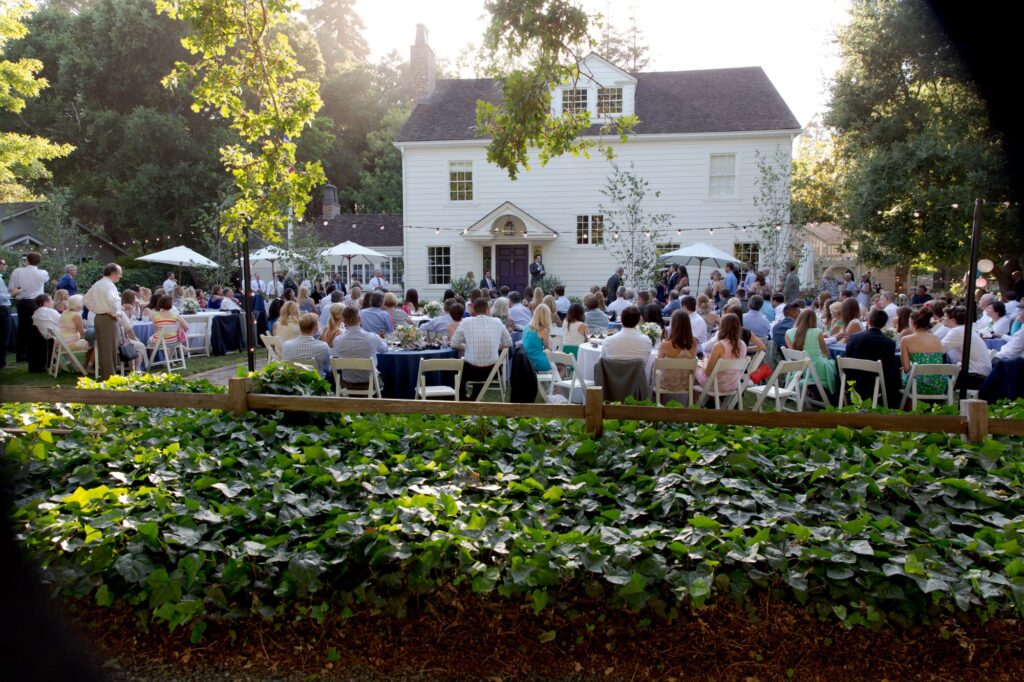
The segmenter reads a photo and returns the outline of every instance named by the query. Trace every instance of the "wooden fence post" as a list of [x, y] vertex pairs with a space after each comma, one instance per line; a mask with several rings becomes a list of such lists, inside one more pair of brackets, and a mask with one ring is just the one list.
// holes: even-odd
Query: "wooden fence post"
[[586, 429], [593, 437], [598, 438], [602, 436], [603, 432], [603, 389], [600, 387], [587, 387], [585, 397], [585, 413]]
[[248, 396], [251, 386], [251, 380], [247, 377], [231, 377], [228, 382], [228, 408], [237, 416], [243, 416], [248, 410]]
[[967, 429], [964, 435], [964, 439], [971, 443], [981, 443], [988, 434], [988, 417], [987, 402], [982, 400], [973, 400], [960, 400], [960, 415], [967, 418]]

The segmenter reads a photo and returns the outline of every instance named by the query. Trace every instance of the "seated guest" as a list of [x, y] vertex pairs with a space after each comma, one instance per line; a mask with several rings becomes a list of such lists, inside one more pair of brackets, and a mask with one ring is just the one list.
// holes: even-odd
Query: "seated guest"
[[447, 333], [448, 327], [452, 320], [450, 313], [451, 307], [457, 303], [454, 297], [444, 299], [443, 305], [443, 314], [435, 318], [433, 318], [421, 324], [420, 329], [425, 332], [439, 335]]
[[663, 310], [663, 314], [671, 316], [673, 313], [681, 307], [680, 297], [678, 291], [672, 290], [668, 295], [668, 302]]
[[626, 308], [632, 305], [633, 291], [623, 286], [619, 286], [616, 292], [616, 299], [606, 306], [606, 312], [611, 316], [618, 316]]
[[842, 327], [842, 331], [834, 335], [837, 342], [844, 341], [854, 334], [861, 332], [863, 329], [860, 319], [860, 305], [855, 298], [847, 298], [841, 303], [840, 308], [839, 321]]
[[[322, 307], [323, 308], [318, 321], [319, 327], [326, 330], [332, 317], [331, 309], [334, 304], [342, 304], [344, 294], [339, 290], [335, 289], [330, 294], [328, 299]], [[326, 342], [330, 345], [330, 340]], [[340, 310], [339, 312], [339, 321], [340, 319]], [[340, 309], [343, 309], [343, 304]]]
[[531, 365], [536, 372], [547, 372], [552, 370], [544, 351], [550, 348], [550, 331], [552, 324], [550, 307], [543, 305], [538, 305], [524, 331], [522, 339], [522, 345]]
[[[1024, 357], [1024, 331], [1019, 330], [1012, 334], [1006, 344], [997, 353], [996, 358], [1000, 360], [1006, 360]], [[1014, 324], [1024, 326], [1024, 306], [1018, 308]]]
[[[882, 329], [889, 323], [889, 316], [883, 308], [875, 308], [868, 315], [868, 330], [851, 335], [847, 341], [846, 357], [870, 361], [879, 360], [883, 368], [884, 389], [888, 406], [894, 408], [898, 406], [900, 398], [900, 377], [896, 359], [896, 342], [884, 336]], [[855, 382], [855, 387], [859, 395], [866, 398], [872, 395], [874, 376], [860, 372], [852, 371], [845, 376]]]
[[[215, 285], [212, 289], [208, 302], [207, 308], [217, 310], [221, 308], [222, 297], [222, 288]], [[158, 295], [159, 290], [153, 293]], [[158, 298], [155, 294], [153, 298]]]
[[927, 293], [927, 287], [923, 285], [919, 285], [915, 294], [911, 297], [910, 304], [912, 306], [919, 306], [931, 301], [933, 297]]
[[887, 326], [895, 326], [897, 320], [898, 306], [894, 301], [894, 297], [892, 293], [888, 291], [884, 291], [878, 295], [877, 304], [877, 308], [883, 310], [887, 315]]
[[273, 335], [279, 338], [283, 343], [296, 337], [300, 334], [299, 324], [300, 316], [300, 312], [297, 304], [293, 299], [284, 303], [281, 309], [280, 316], [274, 325], [274, 330]]
[[401, 309], [408, 315], [417, 315], [419, 308], [419, 301], [417, 289], [408, 289], [405, 293], [404, 301]]
[[510, 304], [509, 317], [515, 325], [517, 329], [522, 329], [528, 325], [532, 319], [532, 313], [528, 307], [522, 303], [522, 297], [520, 293], [514, 291], [509, 293], [508, 297]]
[[300, 286], [296, 300], [298, 304], [301, 313], [316, 313], [318, 312], [316, 303], [310, 295], [310, 290], [305, 286]]
[[998, 338], [1009, 334], [1011, 323], [1011, 319], [1007, 317], [1005, 304], [999, 301], [992, 301], [985, 310], [985, 314], [991, 321], [989, 328], [991, 335]]
[[312, 313], [307, 313], [302, 315], [299, 321], [299, 335], [283, 344], [282, 360], [288, 362], [297, 362], [312, 365], [323, 376], [327, 376], [330, 372], [330, 349], [327, 343], [316, 339], [315, 335], [318, 329], [318, 320], [316, 315]]
[[[947, 354], [952, 362], [957, 363], [962, 362], [962, 352], [967, 315], [965, 307], [957, 306], [947, 308], [944, 323], [949, 329], [945, 336], [941, 339], [942, 351]], [[968, 365], [968, 374], [966, 380], [966, 388], [970, 390], [979, 388], [992, 369], [990, 355], [984, 341], [976, 329], [972, 329], [972, 340]], [[961, 389], [959, 378], [956, 388]]]
[[456, 302], [449, 308], [449, 315], [452, 321], [449, 324], [445, 332], [450, 340], [454, 335], [456, 330], [463, 320], [465, 311], [464, 306], [460, 303]]
[[[136, 355], [135, 359], [130, 361], [133, 371], [142, 371], [143, 365], [146, 355], [146, 348], [136, 335], [130, 318], [125, 310], [125, 306], [122, 304], [122, 309], [118, 311], [116, 317], [121, 333], [120, 338], [131, 345], [135, 351]], [[129, 289], [123, 293], [135, 295], [135, 292]]]
[[572, 303], [567, 311], [565, 320], [563, 324], [564, 333], [563, 342], [563, 351], [577, 357], [579, 346], [587, 341], [588, 327], [585, 321], [585, 316], [583, 305], [579, 303]]
[[609, 318], [599, 307], [599, 300], [597, 294], [589, 294], [584, 297], [584, 305], [586, 309], [584, 317], [585, 322], [589, 330], [593, 333], [602, 333], [606, 332], [608, 328]]
[[53, 301], [53, 309], [62, 314], [66, 309], [67, 300], [71, 295], [67, 289], [57, 289], [54, 294]]
[[771, 333], [772, 338], [777, 350], [777, 358], [782, 356], [781, 349], [786, 347], [785, 338], [786, 333], [795, 326], [796, 321], [801, 311], [800, 307], [795, 304], [784, 304], [783, 307], [782, 317], [772, 326]]
[[384, 300], [383, 309], [391, 318], [393, 326], [397, 326], [401, 324], [408, 324], [408, 315], [402, 309], [398, 307], [398, 300], [394, 293], [388, 292], [384, 294]]
[[894, 327], [899, 338], [901, 338], [914, 332], [913, 331], [911, 320], [912, 309], [907, 306], [902, 306], [897, 309], [896, 321]]
[[565, 286], [559, 285], [555, 287], [556, 302], [555, 300], [557, 313], [564, 318], [568, 312], [571, 302], [565, 295]]
[[[76, 295], [68, 298], [65, 312], [61, 313], [56, 310], [53, 299], [45, 293], [34, 298], [37, 307], [32, 317], [33, 323], [38, 328], [45, 326], [50, 328], [57, 327], [62, 338], [72, 350], [86, 350], [90, 344], [86, 341], [84, 346], [72, 347], [80, 341], [85, 341], [85, 332], [82, 314], [82, 295]], [[74, 320], [73, 329], [67, 324], [66, 320]], [[75, 298], [76, 302], [71, 302], [70, 298]], [[77, 306], [76, 310], [72, 307]]]
[[[746, 344], [741, 339], [742, 328], [739, 316], [728, 312], [722, 316], [717, 335], [718, 339], [715, 343], [704, 363], [698, 366], [696, 374], [697, 383], [703, 387], [708, 385], [708, 379], [713, 372], [719, 360], [727, 360], [744, 358], [747, 354]], [[719, 372], [717, 384], [720, 393], [736, 391], [744, 370], [731, 370]]]
[[1012, 320], [1016, 318], [1019, 305], [1018, 297], [1015, 291], [1011, 290], [1003, 293], [1004, 303], [1006, 312], [1006, 316]]
[[[658, 351], [658, 358], [695, 358], [697, 354], [697, 343], [692, 333], [689, 315], [684, 310], [678, 310], [672, 314], [670, 324], [669, 337], [661, 342]], [[686, 370], [661, 370], [657, 379], [658, 386], [664, 391], [673, 392], [685, 392], [689, 384], [690, 372]]]
[[[359, 310], [352, 306], [346, 306], [342, 314], [345, 329], [334, 341], [331, 353], [333, 357], [342, 358], [366, 358], [375, 360], [377, 354], [387, 352], [387, 343], [378, 335], [367, 331], [361, 326]], [[340, 379], [345, 387], [355, 390], [364, 390], [368, 387], [369, 379], [368, 372], [360, 370], [344, 370], [336, 380]]]
[[770, 334], [770, 326], [768, 321], [762, 313], [762, 308], [764, 304], [763, 298], [758, 295], [754, 295], [749, 299], [748, 306], [748, 311], [743, 316], [742, 321], [743, 327], [759, 338], [763, 341], [767, 341]]
[[831, 357], [824, 340], [824, 336], [817, 325], [817, 318], [815, 312], [809, 308], [802, 311], [797, 319], [795, 326], [785, 333], [786, 347], [796, 350], [805, 352], [810, 358], [819, 380], [827, 392], [832, 395], [836, 394], [837, 374], [837, 368]]
[[173, 308], [171, 297], [165, 294], [158, 299], [157, 310], [152, 316], [152, 321], [154, 328], [154, 332], [148, 343], [148, 348], [154, 348], [161, 337], [168, 346], [182, 342], [188, 329], [188, 325]]
[[226, 288], [223, 291], [223, 296], [221, 299], [220, 310], [225, 311], [241, 311], [242, 307], [239, 301], [234, 297], [234, 293], [232, 289]]
[[786, 304], [786, 300], [784, 295], [778, 292], [771, 294], [770, 300], [771, 306], [774, 311], [774, 318], [775, 322], [779, 322], [784, 318], [783, 311]]
[[500, 320], [510, 331], [514, 330], [515, 326], [511, 321], [509, 315], [509, 300], [503, 297], [499, 297], [492, 300], [490, 304], [490, 316]]
[[[923, 306], [912, 315], [912, 332], [901, 339], [900, 344], [901, 365], [904, 374], [902, 383], [906, 383], [906, 376], [911, 370], [912, 365], [943, 364], [942, 342], [931, 333], [932, 311], [925, 306]], [[917, 390], [920, 394], [937, 395], [946, 393], [947, 385], [947, 377], [932, 375], [916, 378]]]
[[345, 303], [350, 306], [359, 307], [363, 295], [361, 287], [357, 285], [353, 285], [345, 299]]
[[365, 330], [381, 335], [393, 332], [394, 326], [390, 315], [383, 310], [384, 294], [379, 291], [375, 291], [369, 294], [369, 304], [361, 313], [361, 324]]
[[473, 316], [462, 320], [451, 336], [451, 346], [462, 351], [464, 364], [462, 379], [463, 395], [470, 400], [476, 400], [484, 384], [476, 383], [470, 394], [468, 382], [485, 382], [497, 361], [500, 349], [512, 347], [511, 337], [505, 325], [499, 320], [487, 314], [489, 303], [488, 299], [480, 297], [473, 301]]
[[138, 302], [138, 296], [136, 292], [130, 289], [127, 289], [122, 292], [122, 310], [128, 319], [141, 319], [142, 315], [142, 309]]
[[651, 322], [659, 325], [664, 333], [664, 320], [661, 308], [655, 301], [645, 306], [640, 308], [642, 316], [642, 322]]
[[823, 330], [826, 336], [831, 337], [835, 337], [842, 333], [844, 326], [841, 317], [842, 303], [839, 301], [832, 301], [829, 305], [827, 319], [827, 326]]
[[690, 319], [692, 333], [698, 344], [702, 344], [708, 339], [708, 326], [704, 318], [697, 312], [698, 304], [698, 299], [691, 296], [685, 296], [681, 298], [681, 304], [682, 310], [686, 312]]
[[548, 307], [552, 314], [552, 324], [555, 326], [561, 326], [561, 315], [557, 309], [555, 296], [547, 295], [542, 298], [541, 304]]
[[[715, 326], [719, 323], [720, 319], [713, 309], [711, 299], [707, 294], [702, 294], [695, 298], [696, 303], [695, 310], [697, 314], [704, 322], [705, 334], [706, 339], [706, 328]], [[695, 335], [699, 336], [699, 323], [696, 322], [691, 314], [691, 321]]]
[[641, 320], [641, 312], [636, 306], [628, 306], [622, 310], [620, 317], [623, 329], [605, 339], [602, 349], [602, 357], [613, 360], [648, 359], [653, 347], [651, 339], [636, 328]]
[[320, 339], [325, 342], [328, 346], [332, 346], [333, 342], [342, 331], [344, 327], [342, 315], [345, 307], [342, 303], [333, 303], [324, 306], [325, 310], [328, 314], [328, 320]]
[[[762, 339], [755, 335], [749, 330], [745, 328], [741, 328], [741, 339], [749, 350], [753, 349], [757, 351], [766, 351], [767, 347]], [[742, 313], [742, 307], [734, 297], [731, 303], [724, 307], [723, 314], [734, 314], [742, 320], [744, 313]], [[718, 339], [717, 332], [699, 347], [706, 353], [710, 353]]]

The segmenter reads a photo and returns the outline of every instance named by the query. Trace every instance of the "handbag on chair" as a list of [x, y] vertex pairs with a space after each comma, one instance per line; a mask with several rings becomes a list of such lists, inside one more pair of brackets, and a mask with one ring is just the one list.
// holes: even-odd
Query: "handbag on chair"
[[132, 343], [128, 340], [124, 340], [118, 344], [118, 354], [120, 359], [125, 362], [131, 362], [137, 359], [138, 355], [136, 350]]

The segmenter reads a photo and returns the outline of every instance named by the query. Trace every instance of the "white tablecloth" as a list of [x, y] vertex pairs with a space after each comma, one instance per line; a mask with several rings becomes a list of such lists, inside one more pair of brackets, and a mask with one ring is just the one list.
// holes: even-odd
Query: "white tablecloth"
[[[583, 379], [590, 381], [594, 381], [595, 368], [601, 357], [602, 351], [602, 346], [599, 342], [595, 348], [590, 341], [579, 346], [578, 356], [576, 362], [578, 371]], [[647, 373], [649, 385], [653, 385], [652, 381], [653, 377], [654, 364], [657, 357], [657, 349], [652, 349], [647, 362]]]

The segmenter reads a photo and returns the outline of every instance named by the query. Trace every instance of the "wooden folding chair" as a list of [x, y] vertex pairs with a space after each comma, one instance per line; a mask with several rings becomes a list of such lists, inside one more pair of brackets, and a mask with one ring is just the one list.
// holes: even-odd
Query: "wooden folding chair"
[[[372, 358], [331, 358], [330, 362], [332, 374], [335, 380], [335, 397], [343, 397], [382, 398], [382, 391], [375, 362]], [[368, 373], [367, 389], [354, 389], [346, 387], [342, 379], [342, 373], [345, 370], [363, 371]]]
[[[694, 375], [698, 362], [696, 358], [656, 358], [654, 368], [654, 385], [655, 401], [658, 405], [662, 405], [662, 394], [671, 395], [686, 395], [687, 400], [686, 405], [694, 406]], [[684, 393], [671, 392], [661, 388], [659, 381], [659, 372], [665, 370], [686, 370], [690, 372], [687, 389]]]
[[[421, 359], [419, 364], [415, 394], [416, 399], [425, 400], [437, 398], [460, 400], [461, 379], [464, 363], [463, 359]], [[454, 388], [445, 385], [431, 386], [426, 385], [426, 373], [435, 371], [444, 372], [454, 372]]]

